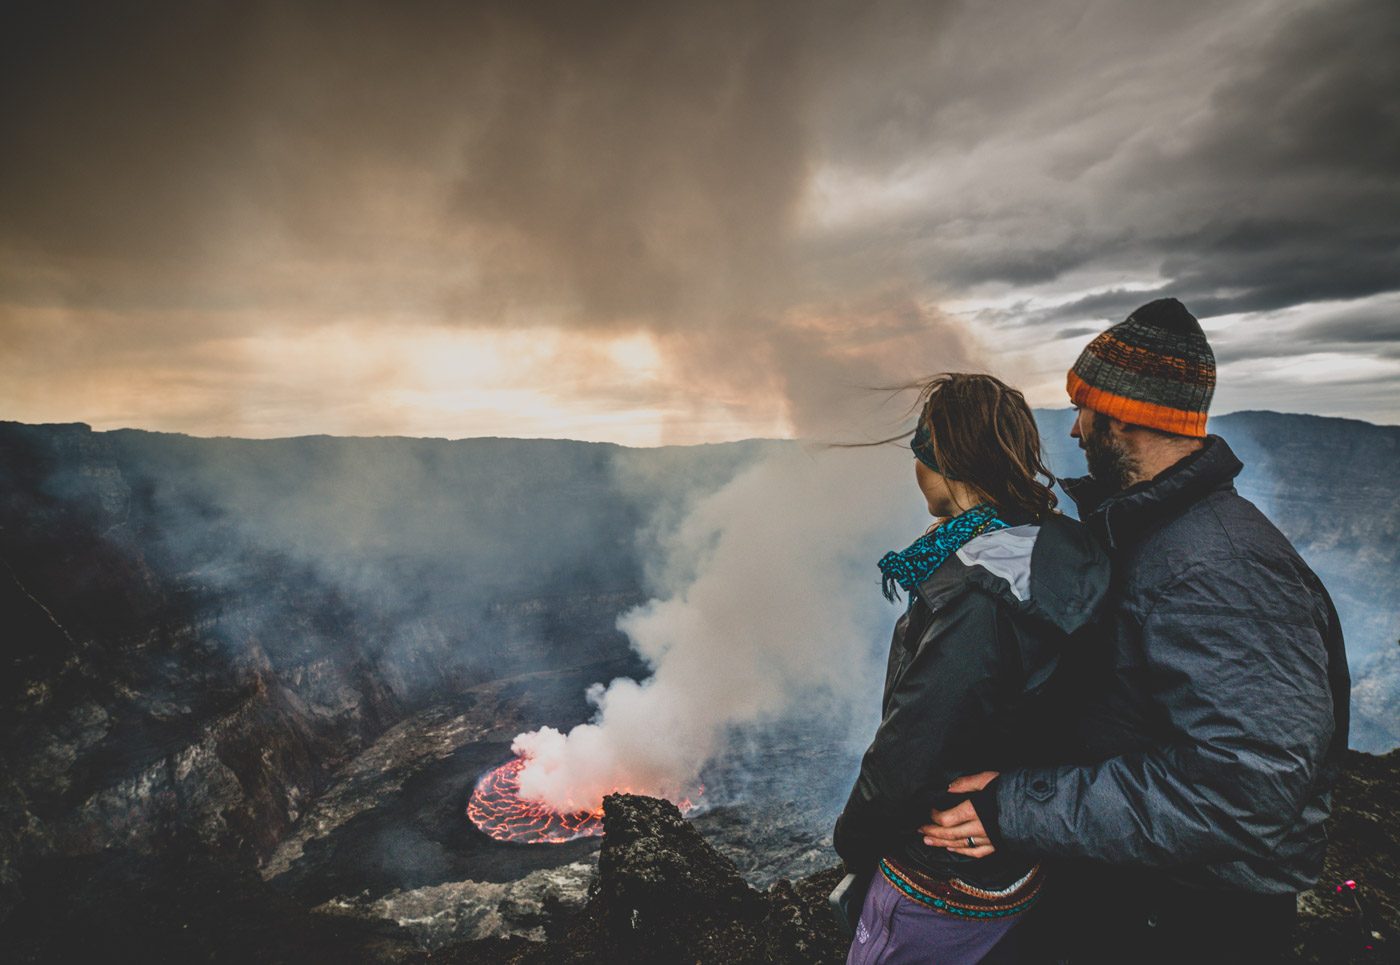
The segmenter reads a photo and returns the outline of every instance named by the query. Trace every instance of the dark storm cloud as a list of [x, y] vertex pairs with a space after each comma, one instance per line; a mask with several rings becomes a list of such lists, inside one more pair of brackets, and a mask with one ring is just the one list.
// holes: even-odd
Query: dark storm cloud
[[1233, 332], [1230, 342], [1216, 350], [1217, 360], [1223, 363], [1261, 358], [1279, 359], [1322, 353], [1333, 353], [1362, 358], [1400, 359], [1400, 295], [1392, 294], [1344, 302], [1323, 307], [1316, 315], [1300, 322], [1284, 316], [1259, 326], [1257, 331]]
[[231, 5], [84, 4], [61, 1], [7, 4], [0, 40], [0, 115], [4, 120], [6, 147], [0, 159], [0, 210], [7, 247], [79, 258], [126, 255], [178, 260], [201, 241], [203, 223], [236, 186], [229, 181], [250, 153], [256, 108], [245, 85], [244, 52], [249, 39], [246, 19]]
[[[1110, 324], [1122, 321], [1136, 308], [1167, 293], [1165, 285], [1162, 289], [1134, 290], [1115, 289], [1086, 296], [1038, 313], [1034, 317], [1041, 322], [1075, 319], [1099, 319]], [[1056, 334], [1056, 338], [1095, 334], [1103, 329], [1085, 326], [1062, 329]], [[1201, 314], [1193, 301], [1190, 306], [1197, 315]]]
[[[1377, 297], [1361, 297], [1313, 308], [1313, 317], [1304, 323], [1286, 317], [1262, 318], [1252, 326], [1240, 326], [1225, 333], [1229, 341], [1215, 346], [1216, 359], [1220, 364], [1262, 358], [1285, 358], [1332, 351], [1357, 356], [1400, 357], [1400, 297], [1384, 294]], [[1099, 333], [1104, 327], [1122, 321], [1138, 307], [1154, 298], [1180, 295], [1180, 286], [1171, 285], [1152, 290], [1113, 290], [1082, 298], [1038, 313], [1022, 311], [1016, 318], [1042, 324], [1063, 319], [1097, 318], [1103, 323], [1100, 327], [1078, 326], [1056, 330], [1053, 339], [1088, 338]], [[1199, 318], [1235, 311], [1229, 299], [1188, 298], [1187, 305]], [[1299, 301], [1314, 302], [1311, 296]]]
[[1022, 307], [970, 317], [996, 334], [1031, 327], [1034, 340], [1115, 321], [1160, 292], [1180, 296], [1199, 316], [1276, 311], [1322, 300], [1364, 299], [1394, 290], [1400, 274], [1399, 6], [1385, 0], [1148, 4], [1075, 0], [996, 4], [819, 2], [377, 3], [11, 3], [0, 26], [0, 338], [35, 346], [47, 308], [69, 309], [66, 350], [90, 359], [115, 344], [157, 352], [267, 330], [409, 316], [448, 325], [652, 333], [695, 397], [773, 396], [807, 429], [852, 403], [838, 387], [977, 363], [975, 347], [934, 306], [983, 287], [1025, 291]]
[[1393, 3], [1355, 0], [1347, 3], [1321, 5], [1282, 22], [1255, 57], [1245, 60], [1213, 97], [1211, 121], [1180, 158], [1164, 151], [1142, 165], [1142, 179], [1184, 179], [1188, 185], [1210, 186], [1219, 210], [1170, 246], [1162, 271], [1199, 300], [1205, 314], [1268, 310], [1309, 301], [1358, 298], [1396, 289], [1400, 274], [1400, 105], [1393, 93], [1400, 88], [1400, 9]]
[[[813, 329], [807, 318], [829, 312], [832, 295], [806, 279], [792, 260], [798, 208], [815, 162], [812, 130], [821, 121], [818, 93], [836, 71], [833, 61], [870, 65], [889, 47], [932, 42], [944, 5], [898, 2], [871, 16], [855, 3], [502, 3], [464, 4], [37, 4], [9, 10], [0, 107], [14, 148], [0, 157], [0, 246], [8, 255], [0, 326], [18, 329], [23, 308], [50, 305], [140, 313], [224, 310], [227, 325], [322, 324], [340, 314], [412, 311], [471, 326], [550, 326], [614, 332], [643, 329], [694, 348], [683, 363], [696, 391], [778, 390], [799, 425], [814, 415], [807, 401], [832, 393], [806, 384], [840, 369], [841, 331]], [[887, 303], [916, 301], [910, 279], [886, 272], [837, 293], [875, 346], [905, 331]], [[970, 356], [944, 321], [923, 307], [921, 334], [947, 330], [933, 359], [964, 366]], [[135, 330], [155, 345], [207, 335], [210, 321], [182, 326], [140, 323]], [[862, 357], [877, 372], [909, 362], [910, 347], [893, 346], [884, 357]], [[757, 380], [735, 381], [739, 369], [769, 366]], [[837, 385], [871, 374], [838, 372]]]
[[[1138, 261], [1140, 276], [1156, 270], [1165, 281], [1158, 291], [1112, 291], [1090, 296], [1046, 313], [1042, 320], [1121, 319], [1135, 306], [1160, 293], [1176, 294], [1201, 316], [1276, 310], [1307, 302], [1361, 298], [1395, 290], [1400, 279], [1400, 101], [1394, 94], [1400, 87], [1400, 6], [1381, 0], [1350, 0], [1309, 6], [1283, 5], [1218, 45], [1182, 46], [1175, 66], [1181, 86], [1190, 86], [1194, 69], [1211, 78], [1210, 88], [1190, 112], [1158, 114], [1145, 102], [1133, 136], [1102, 144], [1100, 154], [1072, 180], [1084, 191], [1074, 202], [1102, 206], [1092, 229], [1076, 229], [1052, 248], [1013, 243], [1003, 252], [960, 267], [959, 278], [1023, 283], [1112, 259]], [[1026, 225], [1021, 235], [1059, 234], [1048, 217], [1042, 225]], [[1047, 211], [1080, 222], [1074, 211]]]
[[1085, 338], [1099, 334], [1100, 329], [1092, 327], [1087, 327], [1081, 326], [1061, 329], [1055, 333], [1054, 338], [1058, 340], [1073, 338]]
[[[463, 306], [500, 314], [523, 299], [564, 305], [576, 322], [612, 325], [640, 314], [662, 325], [717, 306], [756, 314], [789, 308], [787, 235], [810, 168], [814, 93], [836, 48], [860, 58], [882, 48], [853, 4], [523, 3], [464, 4], [31, 4], [9, 10], [0, 87], [9, 148], [0, 159], [2, 243], [21, 259], [80, 269], [85, 279], [62, 294], [110, 307], [115, 298], [163, 308], [188, 281], [199, 304], [241, 287], [226, 284], [230, 258], [248, 260], [268, 301], [291, 297], [288, 284], [247, 248], [249, 233], [294, 259], [372, 258], [383, 244], [415, 245], [414, 228], [459, 258], [457, 292]], [[877, 20], [885, 30], [926, 39], [937, 24], [937, 5], [900, 4]], [[418, 211], [384, 211], [383, 194], [426, 192], [430, 224], [404, 224]], [[27, 274], [20, 290], [44, 285]]]
[[1352, 343], [1366, 343], [1400, 341], [1400, 316], [1392, 309], [1384, 311], [1350, 312], [1317, 321], [1306, 326], [1301, 330], [1305, 336], [1329, 341]]

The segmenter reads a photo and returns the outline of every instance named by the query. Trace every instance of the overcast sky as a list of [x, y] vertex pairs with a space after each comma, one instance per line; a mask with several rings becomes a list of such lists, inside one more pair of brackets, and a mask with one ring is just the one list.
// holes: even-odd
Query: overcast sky
[[1395, 0], [1312, 2], [678, 2], [118, 3], [5, 3], [0, 38], [0, 418], [262, 437], [308, 433], [551, 436], [650, 444], [785, 435], [848, 436], [880, 431], [900, 415], [870, 389], [949, 369], [986, 369], [1017, 383], [1036, 405], [1064, 405], [1064, 371], [1094, 333], [1161, 293], [1177, 296], [1202, 319], [1222, 366], [1214, 413], [1264, 407], [1400, 423], [1400, 10]]

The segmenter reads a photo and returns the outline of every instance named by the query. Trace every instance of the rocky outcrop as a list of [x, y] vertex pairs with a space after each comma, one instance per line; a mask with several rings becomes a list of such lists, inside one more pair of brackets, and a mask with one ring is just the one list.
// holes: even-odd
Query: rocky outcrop
[[834, 869], [802, 880], [795, 885], [783, 879], [761, 893], [743, 880], [733, 862], [720, 855], [668, 801], [620, 793], [604, 800], [606, 836], [598, 861], [598, 875], [587, 905], [574, 926], [561, 940], [545, 943], [525, 943], [515, 939], [468, 943], [443, 950], [433, 961], [539, 963], [668, 962], [785, 963], [799, 964], [844, 961], [845, 951], [824, 902], [839, 876]]

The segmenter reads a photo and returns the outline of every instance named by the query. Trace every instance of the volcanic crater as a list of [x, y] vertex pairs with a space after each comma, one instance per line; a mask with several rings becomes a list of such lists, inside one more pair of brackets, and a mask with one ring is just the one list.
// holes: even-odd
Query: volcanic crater
[[[205, 961], [213, 948], [224, 961], [407, 961], [482, 938], [557, 942], [585, 912], [602, 839], [588, 836], [540, 848], [495, 840], [467, 818], [477, 781], [511, 759], [515, 735], [547, 726], [566, 731], [594, 714], [584, 695], [592, 684], [651, 673], [617, 628], [617, 617], [648, 598], [638, 535], [650, 519], [675, 518], [683, 508], [666, 488], [626, 489], [619, 478], [684, 478], [713, 491], [771, 444], [634, 452], [578, 443], [380, 439], [201, 440], [150, 433], [0, 423], [0, 599], [8, 673], [0, 676], [3, 764], [0, 780], [0, 935], [13, 961]], [[1270, 415], [1289, 424], [1268, 438], [1304, 438], [1289, 466], [1311, 459], [1351, 474], [1325, 493], [1299, 488], [1322, 472], [1280, 474], [1271, 498], [1300, 548], [1323, 564], [1358, 632], [1355, 736], [1380, 750], [1395, 744], [1394, 636], [1381, 636], [1393, 616], [1395, 549], [1382, 482], [1394, 478], [1395, 432], [1338, 421]], [[826, 869], [833, 861], [828, 833], [861, 751], [816, 703], [808, 716], [729, 735], [723, 754], [700, 774], [706, 792], [687, 822], [755, 888]], [[1395, 759], [1354, 755], [1327, 872], [1360, 881], [1382, 930], [1395, 931]], [[1356, 925], [1325, 892], [1306, 896], [1314, 932], [1331, 936]], [[1375, 466], [1342, 453], [1392, 454]]]

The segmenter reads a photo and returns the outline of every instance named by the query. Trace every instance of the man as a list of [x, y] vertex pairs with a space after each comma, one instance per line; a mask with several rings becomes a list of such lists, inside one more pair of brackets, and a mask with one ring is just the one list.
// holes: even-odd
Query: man
[[973, 794], [923, 828], [926, 842], [975, 858], [1002, 848], [1053, 858], [1051, 882], [1059, 875], [1058, 903], [1043, 908], [1043, 919], [1071, 936], [1072, 961], [1267, 962], [1289, 949], [1298, 891], [1313, 886], [1321, 870], [1331, 789], [1348, 739], [1349, 681], [1341, 631], [1327, 591], [1282, 534], [1232, 486], [1242, 466], [1223, 440], [1204, 431], [1215, 380], [1215, 360], [1197, 320], [1174, 298], [1147, 304], [1090, 342], [1068, 375], [1068, 391], [1078, 411], [1072, 433], [1085, 451], [1091, 476], [1063, 483], [1114, 562], [1114, 575], [1102, 643], [1062, 671], [1075, 678], [1081, 699], [1079, 764], [964, 777], [949, 789]]

